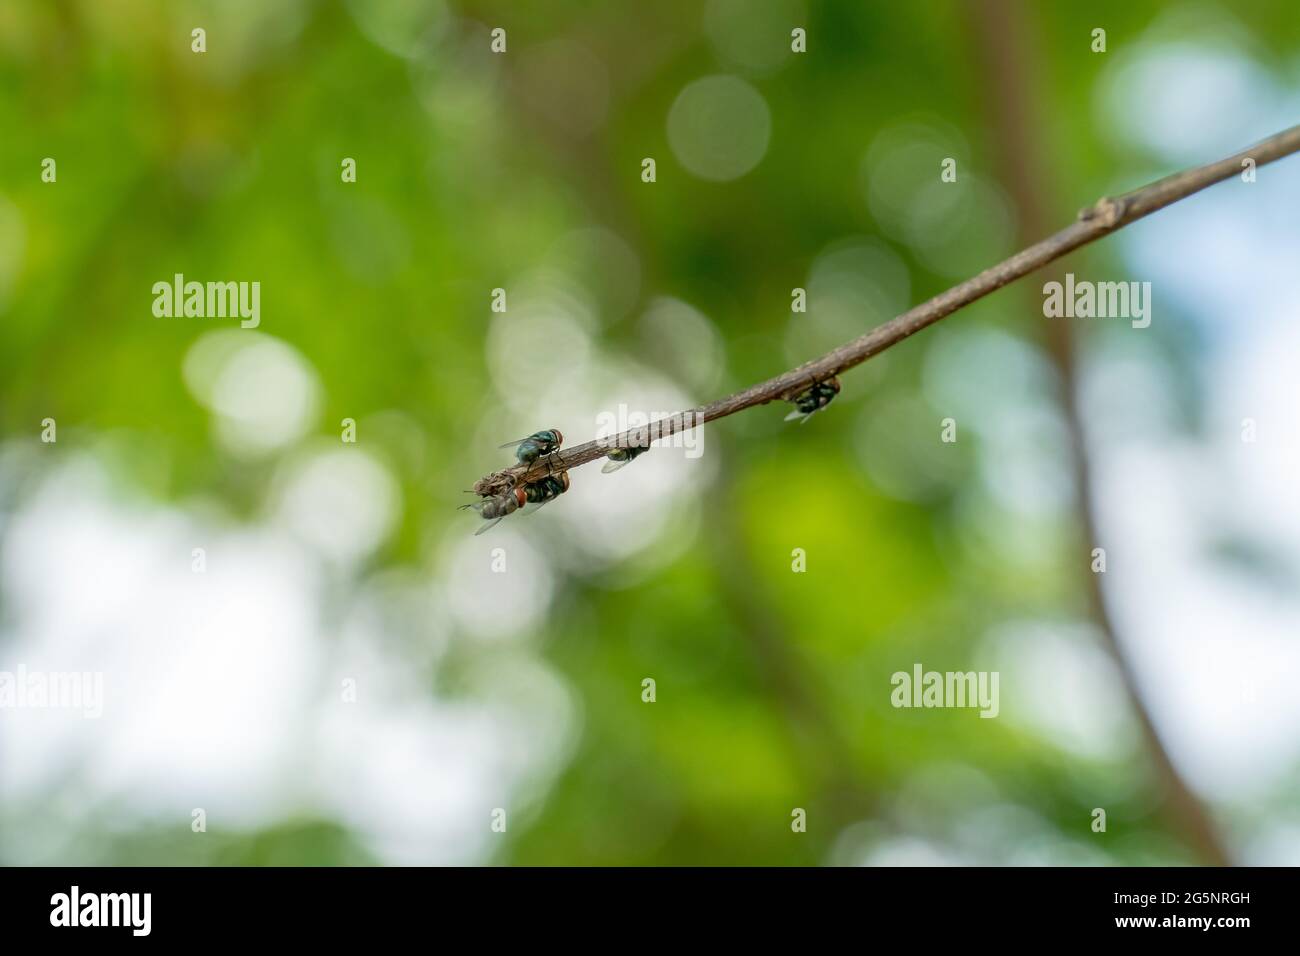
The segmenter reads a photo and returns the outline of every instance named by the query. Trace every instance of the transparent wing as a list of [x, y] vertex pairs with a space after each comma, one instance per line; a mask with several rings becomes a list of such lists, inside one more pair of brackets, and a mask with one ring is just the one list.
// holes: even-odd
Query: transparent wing
[[795, 409], [785, 416], [785, 421], [792, 421], [798, 419], [801, 424], [807, 421], [808, 418], [811, 417], [812, 412], [806, 413], [798, 409]]
[[522, 515], [528, 515], [534, 513], [554, 499], [552, 498], [537, 502], [530, 502], [517, 512]]
[[524, 442], [530, 440], [527, 437], [522, 439], [512, 441], [496, 446], [501, 449], [516, 447]]
[[479, 529], [474, 532], [475, 536], [480, 535], [489, 530], [501, 521], [503, 520], [504, 516], [500, 516], [485, 522]]
[[631, 458], [627, 458], [620, 460], [608, 459], [601, 469], [602, 473], [611, 473], [625, 466], [631, 462]]

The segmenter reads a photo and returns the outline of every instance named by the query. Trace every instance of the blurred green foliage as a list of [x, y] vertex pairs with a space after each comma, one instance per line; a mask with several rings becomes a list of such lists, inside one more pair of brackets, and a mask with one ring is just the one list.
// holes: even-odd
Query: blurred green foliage
[[[640, 264], [632, 297], [598, 256], [577, 272], [598, 306], [597, 343], [674, 380], [675, 363], [645, 350], [635, 318], [656, 295], [684, 299], [711, 319], [725, 348], [718, 395], [786, 369], [790, 296], [831, 242], [883, 233], [864, 192], [863, 161], [878, 132], [912, 118], [954, 129], [969, 149], [962, 166], [999, 182], [991, 84], [978, 65], [974, 9], [958, 3], [792, 2], [811, 49], [766, 71], [736, 69], [720, 58], [696, 3], [177, 3], [8, 0], [0, 8], [0, 201], [10, 208], [7, 241], [22, 244], [17, 274], [0, 277], [0, 422], [6, 437], [30, 440], [46, 415], [59, 420], [61, 449], [117, 435], [113, 464], [124, 486], [161, 501], [216, 500], [234, 517], [256, 521], [275, 463], [226, 455], [182, 376], [186, 353], [210, 323], [152, 318], [150, 284], [172, 276], [260, 279], [264, 333], [297, 349], [325, 386], [313, 433], [332, 439], [337, 420], [398, 410], [418, 441], [394, 435], [381, 454], [402, 486], [400, 524], [359, 575], [425, 561], [432, 546], [473, 529], [454, 509], [475, 477], [502, 463], [483, 430], [501, 400], [485, 359], [489, 291], [539, 267], [567, 231], [597, 225], [623, 238]], [[985, 636], [1007, 621], [1085, 619], [1072, 519], [1022, 519], [981, 488], [977, 433], [936, 461], [931, 435], [866, 447], [873, 409], [939, 421], [924, 382], [930, 345], [963, 342], [946, 323], [848, 375], [835, 406], [798, 429], [762, 408], [715, 425], [709, 452], [723, 463], [700, 493], [699, 524], [678, 556], [625, 584], [614, 569], [556, 558], [562, 586], [529, 640], [566, 681], [583, 717], [573, 748], [490, 859], [515, 864], [806, 864], [859, 861], [875, 840], [899, 829], [944, 843], [970, 804], [957, 798], [965, 774], [985, 782], [985, 805], [1022, 807], [1066, 860], [1174, 863], [1191, 858], [1161, 813], [1139, 748], [1114, 761], [1088, 761], [1007, 720], [981, 721], [970, 711], [896, 711], [888, 705], [889, 674], [919, 661], [946, 669], [997, 669]], [[1032, 83], [1048, 124], [1034, 129], [1052, 160], [1047, 216], [1058, 224], [1116, 183], [1140, 184], [1160, 165], [1101, 134], [1094, 86], [1106, 60], [1088, 51], [1090, 29], [1104, 24], [1113, 51], [1141, 35], [1163, 3], [1031, 4]], [[760, 91], [772, 114], [771, 144], [753, 172], [722, 184], [688, 176], [674, 159], [664, 120], [684, 84], [713, 72], [738, 72]], [[336, 822], [290, 822], [262, 831], [221, 835], [200, 847], [164, 826], [91, 841], [109, 863], [362, 863], [374, 859]], [[559, 41], [585, 49], [606, 72], [605, 109], [586, 133], [566, 127], [565, 82], [526, 84], [515, 75], [529, 50]], [[1295, 53], [1300, 27], [1293, 2], [1250, 3], [1248, 29], [1260, 65], [1273, 69]], [[1011, 289], [949, 322], [1000, 331], [1038, 351], [1031, 300]], [[455, 697], [458, 670], [496, 652], [454, 634], [445, 660], [428, 677], [430, 694]], [[884, 240], [908, 271], [910, 305], [952, 285], [895, 237]], [[370, 17], [422, 52], [409, 58], [382, 47], [360, 24]], [[989, 264], [1012, 249], [973, 235], [963, 254]], [[922, 490], [910, 501], [882, 487], [872, 461]], [[975, 859], [1010, 859], [994, 819]], [[189, 28], [210, 24], [206, 58], [189, 53]], [[506, 24], [510, 53], [492, 57], [486, 31]], [[586, 468], [558, 508], [582, 511]], [[1091, 808], [1109, 807], [1109, 833], [1088, 832]], [[57, 189], [38, 178], [44, 156], [58, 157]], [[358, 184], [340, 183], [341, 156], [357, 159]], [[658, 677], [658, 702], [640, 702], [641, 679]], [[810, 573], [791, 574], [793, 547], [806, 548]], [[640, 182], [642, 157], [658, 158], [657, 183]], [[793, 807], [808, 809], [808, 833], [791, 833]], [[552, 426], [551, 412], [537, 407], [534, 426]], [[9, 825], [38, 808], [8, 808]]]

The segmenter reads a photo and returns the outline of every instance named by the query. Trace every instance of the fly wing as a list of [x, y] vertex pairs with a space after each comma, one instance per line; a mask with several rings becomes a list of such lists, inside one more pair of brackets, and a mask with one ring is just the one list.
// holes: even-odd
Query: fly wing
[[611, 473], [629, 464], [632, 459], [628, 458], [618, 460], [611, 459], [606, 461], [601, 470], [604, 473]]
[[519, 510], [519, 514], [524, 515], [533, 514], [555, 498], [549, 498], [538, 502], [531, 502], [527, 504]]
[[505, 516], [499, 516], [496, 518], [485, 522], [479, 529], [474, 532], [475, 536], [480, 535], [489, 530], [501, 521]]
[[811, 412], [804, 412], [798, 409], [795, 409], [785, 416], [785, 421], [792, 421], [798, 419], [801, 424], [807, 421], [808, 418], [811, 417]]
[[525, 438], [516, 440], [505, 443], [498, 446], [497, 447], [501, 449], [516, 447], [524, 442], [529, 440], [529, 438]]

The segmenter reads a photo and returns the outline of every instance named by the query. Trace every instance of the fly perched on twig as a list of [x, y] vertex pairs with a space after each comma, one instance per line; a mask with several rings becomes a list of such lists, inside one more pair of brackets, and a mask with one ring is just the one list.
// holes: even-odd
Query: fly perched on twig
[[637, 447], [618, 447], [610, 449], [606, 455], [608, 460], [601, 469], [603, 473], [613, 472], [623, 467], [645, 452], [649, 450], [649, 446], [641, 446]]
[[786, 416], [785, 421], [798, 419], [801, 424], [807, 421], [813, 414], [827, 406], [840, 392], [841, 386], [837, 377], [833, 376], [827, 380], [815, 383], [809, 388], [789, 401], [795, 405], [795, 409]]
[[567, 471], [555, 476], [547, 476], [535, 482], [511, 489], [503, 494], [485, 497], [481, 500], [460, 507], [475, 509], [486, 522], [474, 533], [478, 535], [484, 533], [506, 517], [518, 511], [525, 514], [532, 513], [570, 488], [570, 481]]
[[503, 444], [499, 448], [515, 448], [516, 457], [519, 463], [529, 467], [541, 457], [551, 455], [561, 447], [563, 440], [561, 432], [557, 429], [548, 429], [533, 433], [525, 438]]

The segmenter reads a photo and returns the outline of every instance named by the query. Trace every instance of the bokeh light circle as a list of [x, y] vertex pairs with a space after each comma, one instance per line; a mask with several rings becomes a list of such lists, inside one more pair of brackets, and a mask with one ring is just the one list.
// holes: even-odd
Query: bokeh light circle
[[766, 101], [753, 86], [734, 76], [717, 75], [703, 78], [688, 84], [677, 97], [668, 115], [667, 132], [669, 143], [676, 158], [691, 173], [701, 178], [716, 181], [730, 181], [748, 173], [760, 162], [767, 150], [771, 131], [771, 116]]

